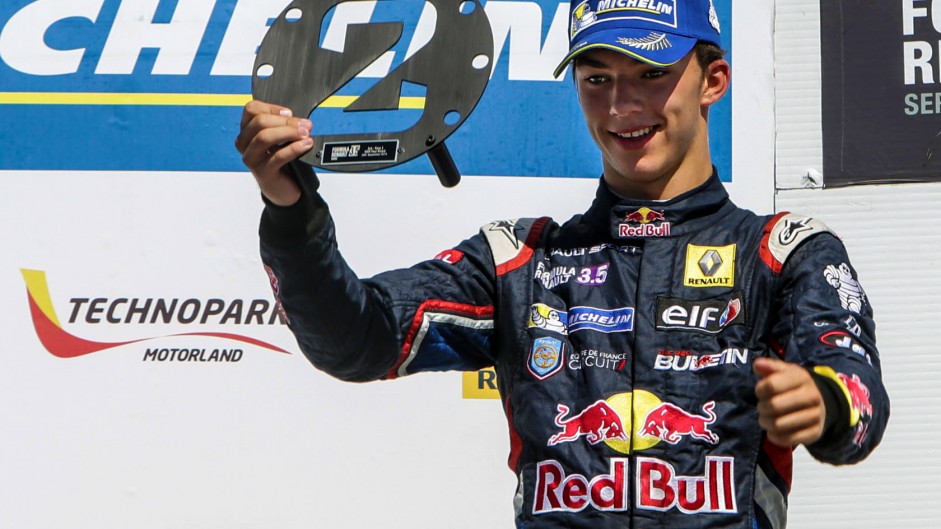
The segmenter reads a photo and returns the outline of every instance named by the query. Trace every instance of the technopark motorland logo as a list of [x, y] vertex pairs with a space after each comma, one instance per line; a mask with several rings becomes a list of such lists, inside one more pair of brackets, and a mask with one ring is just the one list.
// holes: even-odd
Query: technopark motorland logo
[[[178, 333], [114, 342], [102, 342], [83, 339], [65, 330], [55, 311], [44, 271], [21, 269], [26, 286], [31, 317], [38, 339], [49, 353], [59, 358], [74, 358], [114, 348], [158, 339], [188, 337], [216, 338], [254, 346], [285, 354], [292, 353], [277, 346], [248, 336], [224, 332], [194, 332]], [[274, 310], [275, 303], [257, 299], [246, 312], [240, 299], [230, 303], [227, 310], [206, 307], [194, 308], [188, 315], [183, 307], [189, 300], [184, 301], [178, 308], [177, 300], [173, 300], [171, 308], [164, 307], [164, 323], [171, 317], [182, 323], [192, 323], [200, 315], [200, 323], [206, 323], [209, 316], [219, 316], [223, 322], [228, 319], [236, 320], [235, 323], [248, 323], [249, 319], [263, 322], [262, 316]], [[237, 348], [220, 348], [198, 347], [176, 348], [159, 347], [147, 349], [142, 357], [144, 361], [238, 362], [242, 357], [243, 351]], [[153, 324], [157, 318], [156, 308], [151, 314], [150, 309], [153, 299], [147, 299], [145, 306], [128, 309], [122, 318], [115, 317], [115, 307], [130, 303], [128, 299], [120, 298], [111, 302], [107, 311], [102, 307], [95, 311], [103, 314], [98, 318], [110, 323], [130, 323], [133, 316], [143, 321], [149, 313]], [[70, 320], [74, 320], [83, 304], [90, 304], [86, 311], [86, 321], [91, 313], [90, 300], [72, 300], [73, 308]], [[275, 323], [273, 316], [268, 323]], [[158, 300], [158, 305], [164, 300]]]

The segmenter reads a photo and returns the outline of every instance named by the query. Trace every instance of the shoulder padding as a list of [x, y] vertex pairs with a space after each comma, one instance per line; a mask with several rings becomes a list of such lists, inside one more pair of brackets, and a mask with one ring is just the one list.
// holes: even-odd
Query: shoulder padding
[[765, 227], [760, 249], [760, 255], [763, 262], [775, 272], [780, 273], [791, 254], [806, 241], [821, 233], [830, 233], [836, 235], [822, 222], [813, 218], [787, 212], [782, 212], [771, 219]]
[[504, 220], [492, 222], [481, 227], [480, 231], [485, 237], [491, 250], [496, 267], [496, 276], [505, 274], [522, 266], [532, 257], [534, 248], [538, 243], [542, 232], [546, 225], [551, 219], [547, 217], [542, 217], [537, 219], [531, 218]]

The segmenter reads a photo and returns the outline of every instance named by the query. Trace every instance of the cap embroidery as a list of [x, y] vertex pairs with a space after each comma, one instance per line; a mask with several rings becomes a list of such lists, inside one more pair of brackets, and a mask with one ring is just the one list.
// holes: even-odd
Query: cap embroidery
[[643, 50], [660, 50], [672, 47], [672, 45], [667, 37], [667, 35], [662, 33], [650, 33], [648, 36], [640, 39], [632, 38], [618, 37], [617, 42], [624, 45]]
[[714, 5], [713, 0], [710, 1], [709, 15], [708, 16], [710, 25], [718, 32], [721, 34], [721, 29], [719, 19]]
[[573, 10], [572, 17], [571, 34], [570, 38], [573, 38], [575, 34], [598, 21], [596, 15], [592, 10], [587, 0], [580, 4]]

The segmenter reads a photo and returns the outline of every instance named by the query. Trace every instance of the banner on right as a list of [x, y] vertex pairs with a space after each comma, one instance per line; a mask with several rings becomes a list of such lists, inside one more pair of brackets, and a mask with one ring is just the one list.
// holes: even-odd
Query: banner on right
[[838, 0], [821, 2], [823, 164], [825, 185], [831, 187], [865, 184], [941, 181], [941, 0], [902, 0], [876, 1]]

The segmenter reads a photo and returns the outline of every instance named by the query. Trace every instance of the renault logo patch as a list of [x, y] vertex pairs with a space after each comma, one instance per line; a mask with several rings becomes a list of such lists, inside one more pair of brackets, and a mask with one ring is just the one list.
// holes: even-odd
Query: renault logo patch
[[734, 287], [736, 244], [718, 247], [693, 245], [689, 244], [687, 249], [684, 279], [684, 286], [703, 288], [708, 287]]

